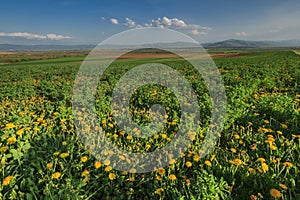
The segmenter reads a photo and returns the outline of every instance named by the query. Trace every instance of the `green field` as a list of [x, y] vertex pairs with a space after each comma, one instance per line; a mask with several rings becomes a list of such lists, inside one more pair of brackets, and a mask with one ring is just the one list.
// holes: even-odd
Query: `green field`
[[[174, 59], [158, 59], [151, 58], [136, 60], [121, 59], [113, 63], [105, 73], [98, 86], [98, 92], [95, 99], [96, 109], [100, 124], [107, 133], [107, 137], [115, 144], [125, 149], [140, 152], [149, 152], [162, 147], [169, 142], [180, 125], [178, 118], [180, 108], [172, 92], [156, 85], [147, 85], [137, 90], [131, 100], [131, 107], [135, 121], [141, 124], [149, 124], [149, 115], [146, 110], [157, 102], [169, 108], [162, 131], [147, 139], [134, 138], [118, 129], [110, 111], [109, 102], [112, 89], [122, 75], [127, 71], [137, 65], [149, 62], [159, 62], [167, 64], [185, 76], [197, 94], [200, 110], [204, 114], [199, 123], [199, 131], [192, 136], [193, 142], [188, 151], [179, 158], [171, 162], [169, 166], [149, 173], [122, 172], [112, 169], [109, 162], [99, 162], [89, 153], [76, 134], [72, 112], [72, 96], [74, 80], [81, 63], [84, 59], [85, 53], [71, 56], [60, 56], [54, 53], [54, 58], [33, 59], [14, 60], [13, 56], [1, 57], [2, 63], [11, 62], [0, 66], [0, 134], [1, 172], [0, 199], [237, 199], [300, 199], [300, 56], [289, 50], [256, 50], [245, 56], [222, 58], [214, 58], [215, 62], [220, 71], [225, 85], [228, 105], [225, 125], [217, 144], [212, 152], [201, 160], [198, 156], [198, 151], [207, 132], [211, 105], [207, 89], [201, 77], [196, 75], [192, 67], [186, 66], [182, 60]], [[225, 53], [238, 53], [232, 50], [221, 50]], [[246, 49], [238, 52], [247, 53]]]

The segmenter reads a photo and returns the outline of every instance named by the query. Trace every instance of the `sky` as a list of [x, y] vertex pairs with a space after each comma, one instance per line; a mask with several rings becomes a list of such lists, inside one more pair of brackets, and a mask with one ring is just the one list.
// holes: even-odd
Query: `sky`
[[97, 44], [113, 35], [121, 32], [127, 30], [146, 27], [154, 27], [167, 28], [179, 31], [191, 37], [200, 43], [219, 41], [229, 39], [256, 40], [290, 40], [295, 39], [300, 40], [300, 0], [288, 0], [284, 1], [280, 0], [237, 0], [233, 1], [215, 0], [206, 1], [196, 0], [192, 1], [188, 0], [183, 1], [175, 0], [88, 0], [43, 0], [35, 1], [29, 0], [23, 1], [11, 0], [9, 1], [5, 0], [0, 2], [0, 44], [66, 44], [70, 45], [85, 44]]

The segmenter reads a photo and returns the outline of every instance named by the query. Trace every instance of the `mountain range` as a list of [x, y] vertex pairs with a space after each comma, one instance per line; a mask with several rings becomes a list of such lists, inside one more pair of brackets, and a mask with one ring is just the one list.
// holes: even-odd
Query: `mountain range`
[[[228, 39], [230, 40], [218, 41], [220, 42], [205, 43], [201, 44], [204, 48], [208, 49], [221, 48], [230, 48], [234, 49], [241, 48], [283, 48], [287, 47], [300, 48], [300, 40], [294, 40], [272, 41], [250, 41], [244, 40]], [[6, 44], [0, 44], [0, 51], [40, 51], [63, 50], [89, 50], [93, 49], [96, 45], [28, 45]], [[171, 48], [182, 47], [186, 48], [191, 47], [195, 47], [195, 43], [178, 42], [174, 43], [164, 43], [149, 45], [147, 44], [143, 45], [139, 45], [140, 48], [147, 47], [157, 47], [155, 48], [162, 47], [166, 47]], [[119, 45], [110, 45], [106, 48], [121, 48], [125, 46]], [[132, 46], [126, 46], [126, 48], [130, 48]]]

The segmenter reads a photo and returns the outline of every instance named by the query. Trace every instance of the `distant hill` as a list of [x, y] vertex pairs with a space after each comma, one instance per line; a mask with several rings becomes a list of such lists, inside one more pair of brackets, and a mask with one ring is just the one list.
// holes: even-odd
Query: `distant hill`
[[[205, 43], [201, 44], [204, 48], [208, 49], [213, 48], [270, 48], [287, 47], [291, 47], [295, 48], [296, 47], [300, 48], [300, 40], [294, 40], [272, 41], [250, 41], [242, 40], [230, 39], [228, 40], [210, 43]], [[89, 50], [93, 49], [96, 45], [27, 45], [5, 44], [0, 44], [0, 51], [40, 51], [63, 50]], [[175, 42], [173, 43], [163, 43], [151, 44], [129, 45], [107, 45], [102, 47], [107, 48], [113, 48], [111, 49], [120, 48], [135, 48], [133, 47], [144, 48], [189, 48], [198, 47], [194, 43], [182, 42]]]
[[275, 41], [250, 41], [242, 40], [231, 39], [227, 40], [213, 43], [206, 43], [201, 45], [205, 48], [262, 48], [281, 47], [300, 47], [300, 40], [295, 40]]

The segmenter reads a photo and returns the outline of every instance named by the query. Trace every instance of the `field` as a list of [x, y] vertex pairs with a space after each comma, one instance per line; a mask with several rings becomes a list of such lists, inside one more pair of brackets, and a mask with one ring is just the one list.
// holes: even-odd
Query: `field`
[[[237, 199], [300, 199], [300, 56], [291, 50], [280, 50], [235, 51], [212, 51], [211, 54], [222, 76], [226, 90], [227, 100], [227, 110], [225, 126], [217, 143], [212, 152], [203, 159], [198, 156], [200, 146], [207, 133], [211, 104], [207, 89], [201, 77], [196, 75], [194, 70], [182, 61], [168, 56], [154, 56], [150, 54], [138, 55], [126, 55], [112, 64], [100, 81], [95, 99], [97, 116], [100, 125], [106, 132], [106, 136], [115, 144], [125, 149], [137, 152], [150, 152], [160, 148], [169, 143], [180, 124], [178, 117], [180, 109], [175, 97], [168, 89], [154, 85], [147, 85], [140, 88], [133, 95], [130, 106], [135, 122], [146, 125], [150, 118], [147, 111], [154, 103], [160, 103], [167, 108], [163, 130], [148, 139], [135, 138], [118, 128], [110, 110], [109, 103], [111, 92], [118, 80], [124, 73], [138, 64], [153, 62], [165, 63], [183, 74], [195, 90], [203, 118], [200, 119], [198, 132], [188, 134], [193, 142], [189, 149], [177, 159], [173, 159], [168, 167], [158, 169], [149, 173], [136, 173], [134, 168], [128, 172], [117, 171], [111, 167], [109, 161], [99, 162], [90, 153], [91, 149], [84, 146], [75, 131], [72, 107], [73, 84], [78, 70], [88, 52], [41, 52], [12, 54], [3, 52], [0, 56], [0, 152], [1, 156], [0, 199]], [[100, 129], [97, 125], [86, 129]]]

